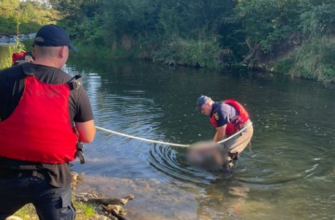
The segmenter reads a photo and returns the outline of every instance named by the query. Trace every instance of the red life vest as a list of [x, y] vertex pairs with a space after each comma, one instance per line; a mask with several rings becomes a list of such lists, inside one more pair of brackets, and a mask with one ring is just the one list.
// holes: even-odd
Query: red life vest
[[24, 57], [28, 54], [25, 52], [15, 52], [17, 53], [13, 53], [12, 56], [12, 65], [16, 63], [18, 60], [23, 59], [24, 59]]
[[[242, 129], [245, 124], [249, 119], [249, 115], [245, 108], [239, 103], [237, 101], [233, 100], [225, 100], [224, 103], [230, 105], [235, 108], [238, 114], [238, 115], [229, 122], [226, 127], [226, 135], [229, 136], [235, 133], [241, 129]], [[215, 118], [215, 114], [214, 113], [210, 119], [211, 124], [216, 128], [217, 127]]]
[[76, 146], [78, 138], [73, 129], [69, 114], [69, 106], [70, 89], [68, 84], [51, 84], [43, 83], [37, 80], [34, 75], [25, 77], [25, 86], [23, 94], [17, 106], [10, 117], [5, 120], [0, 122], [0, 156], [12, 159], [16, 159], [24, 161], [37, 162], [53, 164], [59, 164], [68, 162], [75, 159]]

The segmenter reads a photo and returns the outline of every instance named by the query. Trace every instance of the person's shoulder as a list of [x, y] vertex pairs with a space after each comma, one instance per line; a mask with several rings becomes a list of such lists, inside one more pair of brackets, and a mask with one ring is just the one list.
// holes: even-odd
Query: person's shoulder
[[66, 73], [61, 69], [55, 67], [49, 66], [38, 64], [30, 63], [29, 68], [32, 68], [30, 69], [36, 72], [54, 72], [62, 74], [68, 74]]
[[227, 112], [231, 109], [231, 106], [223, 102], [216, 102], [216, 106], [214, 110], [214, 111], [220, 113], [218, 114], [223, 114]]
[[232, 106], [224, 102], [222, 102], [220, 106], [222, 107], [220, 108], [225, 108], [230, 107]]
[[63, 70], [58, 68], [53, 67], [49, 67], [49, 71], [54, 73], [56, 78], [61, 79], [59, 80], [64, 80], [64, 83], [69, 81], [69, 80], [73, 78], [73, 76], [72, 76]]
[[21, 73], [23, 73], [21, 65], [15, 65], [17, 66], [13, 66], [2, 70], [0, 70], [0, 78], [2, 79], [10, 77], [12, 78], [15, 77], [20, 77], [24, 74]]
[[13, 66], [0, 70], [0, 73], [4, 73], [16, 71], [16, 70], [21, 68], [20, 65], [16, 65], [14, 66]]
[[54, 84], [59, 84], [66, 83], [72, 79], [72, 76], [67, 73], [61, 69], [53, 67], [35, 64], [31, 64], [31, 69], [34, 73], [37, 78], [43, 82]]
[[220, 112], [220, 104], [216, 102], [214, 102], [212, 106], [212, 111], [211, 115], [216, 114], [214, 113]]
[[223, 106], [223, 102], [214, 102], [213, 107], [214, 105], [214, 110], [219, 111], [221, 110]]

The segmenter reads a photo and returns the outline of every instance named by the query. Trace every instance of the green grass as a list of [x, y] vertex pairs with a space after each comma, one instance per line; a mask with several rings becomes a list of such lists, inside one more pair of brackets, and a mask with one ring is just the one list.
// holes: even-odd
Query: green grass
[[298, 77], [315, 80], [323, 82], [335, 82], [335, 65], [333, 59], [335, 51], [335, 38], [331, 37], [325, 37], [314, 40], [307, 41], [303, 44], [297, 52], [295, 59], [294, 64], [290, 71], [290, 75], [294, 77]]
[[[90, 220], [94, 219], [94, 215], [96, 215], [97, 214], [95, 206], [83, 203], [74, 202], [76, 201], [73, 198], [73, 204], [77, 211], [77, 213], [76, 220]], [[20, 217], [24, 220], [29, 220], [38, 219], [34, 206], [32, 204], [28, 204], [22, 208], [13, 215]]]

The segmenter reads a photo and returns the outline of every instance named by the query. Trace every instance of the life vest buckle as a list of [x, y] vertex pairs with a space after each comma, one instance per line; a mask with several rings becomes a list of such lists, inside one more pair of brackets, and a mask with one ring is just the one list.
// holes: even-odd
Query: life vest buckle
[[77, 75], [75, 75], [68, 83], [70, 90], [76, 90], [80, 88], [82, 84], [81, 76]]
[[234, 129], [236, 132], [240, 130], [244, 127], [245, 123], [238, 115], [236, 118], [231, 121], [231, 122], [234, 126]]

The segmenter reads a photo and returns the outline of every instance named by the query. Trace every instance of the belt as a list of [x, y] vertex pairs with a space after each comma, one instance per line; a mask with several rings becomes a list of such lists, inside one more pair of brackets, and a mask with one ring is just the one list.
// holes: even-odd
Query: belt
[[36, 177], [44, 180], [46, 177], [46, 171], [38, 170], [39, 171], [35, 170], [0, 170], [0, 179], [15, 178], [32, 177]]

